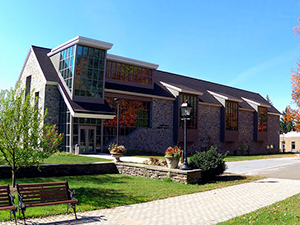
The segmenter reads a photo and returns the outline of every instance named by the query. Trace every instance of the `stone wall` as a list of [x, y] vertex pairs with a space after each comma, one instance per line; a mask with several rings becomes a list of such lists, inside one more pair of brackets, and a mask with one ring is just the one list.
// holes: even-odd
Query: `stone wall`
[[33, 52], [30, 52], [26, 62], [25, 60], [24, 70], [23, 70], [20, 78], [20, 82], [21, 88], [25, 88], [26, 84], [26, 78], [31, 75], [31, 92], [35, 92], [33, 93], [39, 92], [39, 107], [44, 113], [45, 94], [45, 90], [46, 80], [38, 64], [35, 56]]
[[126, 136], [119, 136], [119, 143], [125, 145], [127, 149], [128, 149], [157, 152], [157, 153], [164, 154], [164, 152], [169, 146], [174, 144], [173, 141], [173, 101], [157, 99], [153, 99], [152, 105], [151, 116], [151, 122], [152, 120], [151, 128], [142, 127], [138, 128], [130, 134]]
[[153, 166], [140, 164], [124, 163], [116, 163], [117, 168], [120, 174], [124, 174], [126, 175], [144, 177], [163, 180], [169, 178], [173, 181], [180, 183], [189, 184], [201, 183], [201, 169], [189, 170], [169, 169], [165, 167], [157, 166]]
[[[206, 150], [209, 146], [214, 145], [218, 147], [218, 151], [223, 153], [227, 152], [231, 155], [264, 154], [275, 153], [279, 152], [279, 116], [273, 115], [268, 114], [268, 137], [266, 141], [256, 142], [253, 141], [254, 137], [254, 113], [250, 111], [239, 110], [239, 142], [230, 142], [228, 143], [220, 141], [220, 123], [221, 111], [220, 107], [201, 105], [199, 107], [199, 114], [198, 121], [199, 125], [198, 136], [199, 134], [198, 141], [188, 147], [189, 152], [193, 152], [201, 150]], [[248, 152], [241, 146], [249, 146], [249, 152]], [[275, 147], [272, 149], [268, 149], [266, 148], [271, 145]]]
[[[173, 181], [180, 183], [188, 184], [201, 183], [201, 170], [198, 169], [196, 170], [183, 171], [178, 169], [169, 169], [165, 167], [157, 166], [152, 166], [140, 164], [127, 163], [119, 162], [121, 163], [105, 162], [97, 162], [95, 163], [89, 163], [67, 164], [45, 164], [41, 165], [40, 170], [35, 166], [26, 168], [20, 168], [17, 172], [17, 178], [44, 177], [74, 176], [82, 175], [105, 174], [116, 174], [118, 173], [126, 175], [135, 176], [145, 177], [153, 179], [164, 179], [169, 178]], [[11, 178], [11, 166], [0, 166], [0, 178]]]
[[[36, 166], [24, 168], [20, 168], [17, 172], [17, 178], [38, 177], [71, 176], [81, 175], [104, 174], [115, 174], [119, 172], [113, 162], [96, 162], [94, 163], [88, 163], [66, 164], [42, 164], [39, 171]], [[0, 178], [11, 178], [11, 166], [0, 166]]]
[[59, 104], [60, 94], [58, 90], [57, 85], [46, 85], [45, 94], [45, 109], [48, 109], [48, 113], [45, 119], [45, 122], [50, 124], [51, 125], [60, 123], [59, 122]]

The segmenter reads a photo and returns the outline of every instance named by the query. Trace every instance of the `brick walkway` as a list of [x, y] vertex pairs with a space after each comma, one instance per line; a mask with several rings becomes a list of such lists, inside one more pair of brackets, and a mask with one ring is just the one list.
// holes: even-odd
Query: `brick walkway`
[[[168, 225], [185, 224], [194, 225], [205, 224], [203, 225], [214, 224], [236, 217], [285, 199], [294, 195], [300, 193], [300, 180], [294, 180], [271, 178], [267, 178], [259, 181], [227, 187], [210, 191], [181, 196], [139, 204], [124, 206], [108, 209], [104, 209], [78, 213], [79, 220], [76, 221], [73, 214], [34, 219], [30, 219], [25, 222], [28, 224], [41, 224], [48, 225], [53, 224], [60, 225], [75, 224], [98, 225], [148, 225], [152, 224], [161, 225]], [[1, 224], [14, 224], [6, 222]], [[23, 224], [20, 220], [18, 224]]]

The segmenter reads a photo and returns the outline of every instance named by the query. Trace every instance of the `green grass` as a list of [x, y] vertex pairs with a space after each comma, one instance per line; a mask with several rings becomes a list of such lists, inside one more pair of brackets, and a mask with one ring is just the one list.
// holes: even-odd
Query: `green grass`
[[[46, 159], [45, 159], [43, 163], [46, 164], [63, 164], [80, 163], [99, 162], [109, 161], [113, 161], [111, 160], [91, 157], [81, 156], [71, 154], [69, 155], [53, 155]], [[2, 160], [0, 160], [0, 165], [5, 165], [5, 162]]]
[[292, 153], [287, 153], [283, 154], [279, 154], [261, 155], [239, 156], [227, 156], [225, 159], [226, 162], [238, 161], [253, 160], [262, 159], [279, 158], [296, 157], [296, 155]]
[[280, 225], [285, 224], [300, 224], [300, 193], [294, 196], [282, 201], [273, 204], [267, 207], [260, 209], [248, 214], [240, 216], [225, 222], [219, 223], [219, 225], [238, 224], [256, 224], [263, 225], [276, 224]]
[[[228, 186], [247, 182], [259, 179], [258, 177], [232, 176], [223, 176], [214, 181], [207, 182], [201, 185], [188, 185], [167, 181], [156, 180], [147, 178], [130, 176], [115, 174], [107, 174], [103, 175], [73, 176], [38, 178], [27, 178], [17, 179], [17, 183], [47, 182], [51, 182], [68, 180], [70, 189], [75, 189], [76, 193], [75, 197], [79, 200], [78, 211], [83, 211], [103, 208], [107, 208], [149, 201], [187, 194], [205, 191]], [[26, 209], [26, 217], [36, 217], [53, 215], [65, 213], [66, 205], [56, 205], [58, 206], [53, 206], [30, 208]], [[7, 220], [10, 212], [0, 211], [0, 220]], [[11, 183], [11, 179], [1, 179], [0, 184], [4, 184]]]

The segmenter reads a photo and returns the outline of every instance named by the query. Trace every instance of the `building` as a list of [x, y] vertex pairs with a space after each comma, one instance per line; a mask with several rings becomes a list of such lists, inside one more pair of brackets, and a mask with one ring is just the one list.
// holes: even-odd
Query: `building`
[[299, 132], [291, 131], [290, 132], [282, 134], [280, 134], [280, 151], [283, 152], [300, 152], [300, 134]]
[[[48, 109], [45, 123], [57, 124], [60, 132], [64, 133], [63, 151], [74, 151], [75, 145], [79, 144], [81, 152], [90, 153], [99, 152], [106, 148], [110, 142], [116, 142], [117, 132], [117, 120], [119, 124], [119, 143], [131, 149], [163, 153], [168, 146], [177, 144], [181, 146], [183, 139], [183, 133], [182, 122], [180, 118], [180, 105], [188, 99], [193, 108], [191, 118], [188, 122], [187, 137], [188, 151], [205, 150], [212, 144], [218, 146], [218, 150], [222, 152], [229, 151], [230, 154], [247, 154], [270, 153], [265, 146], [274, 145], [272, 152], [279, 152], [279, 111], [271, 105], [259, 94], [197, 79], [158, 70], [158, 65], [115, 55], [107, 54], [114, 44], [78, 36], [52, 49], [35, 46], [31, 46], [18, 79], [23, 87], [27, 87], [27, 92], [34, 90], [35, 96], [39, 97], [39, 107], [43, 110]], [[119, 121], [116, 116], [116, 110], [119, 106]]]

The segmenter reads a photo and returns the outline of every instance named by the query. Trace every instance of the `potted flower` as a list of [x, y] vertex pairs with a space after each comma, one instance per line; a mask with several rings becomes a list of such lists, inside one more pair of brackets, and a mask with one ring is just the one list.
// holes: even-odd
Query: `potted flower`
[[168, 168], [173, 169], [178, 167], [179, 160], [181, 155], [181, 151], [177, 146], [173, 147], [175, 148], [169, 147], [168, 148], [165, 152], [165, 157], [167, 162]]
[[113, 161], [117, 162], [121, 162], [120, 157], [121, 157], [126, 153], [126, 149], [124, 145], [117, 146], [117, 144], [111, 143], [113, 144], [109, 145], [108, 149], [112, 157], [113, 157], [116, 159]]

